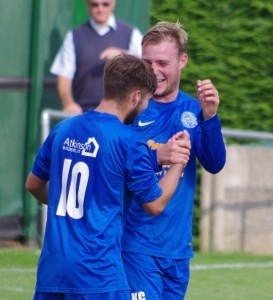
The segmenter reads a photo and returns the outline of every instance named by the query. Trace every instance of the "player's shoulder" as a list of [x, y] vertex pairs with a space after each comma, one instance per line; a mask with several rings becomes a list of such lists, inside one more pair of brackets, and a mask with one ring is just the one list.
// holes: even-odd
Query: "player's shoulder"
[[136, 142], [139, 138], [141, 135], [134, 130], [133, 124], [128, 125], [122, 124], [124, 126], [120, 126], [122, 127], [122, 135], [128, 139], [131, 144]]
[[179, 91], [177, 98], [178, 104], [179, 107], [184, 110], [186, 108], [193, 111], [199, 112], [200, 110], [200, 106], [198, 100], [192, 96], [182, 91]]
[[51, 134], [52, 136], [57, 134], [59, 136], [69, 133], [71, 133], [80, 132], [81, 130], [82, 124], [86, 121], [83, 114], [80, 115], [69, 117], [61, 121], [57, 124], [55, 126], [51, 131]]
[[58, 123], [57, 126], [59, 125], [61, 127], [75, 124], [76, 122], [77, 124], [80, 123], [85, 122], [85, 119], [84, 114], [79, 114], [81, 115], [77, 115], [66, 118]]
[[177, 100], [183, 102], [191, 102], [196, 103], [196, 102], [198, 103], [197, 99], [183, 91], [180, 90], [177, 97]]
[[144, 143], [146, 143], [141, 134], [135, 130], [135, 125], [133, 124], [128, 125], [122, 124], [121, 123], [120, 128], [117, 132], [117, 135], [120, 136], [120, 137], [128, 147], [136, 147], [136, 145], [142, 143], [144, 140]]

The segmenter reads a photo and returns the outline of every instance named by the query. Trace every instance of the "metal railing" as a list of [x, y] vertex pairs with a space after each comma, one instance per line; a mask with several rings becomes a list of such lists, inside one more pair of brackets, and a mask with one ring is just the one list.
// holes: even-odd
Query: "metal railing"
[[[222, 131], [224, 137], [234, 138], [247, 139], [260, 140], [264, 140], [273, 141], [273, 133], [267, 132], [263, 132], [247, 130], [243, 130], [231, 129], [223, 128]], [[73, 116], [73, 114], [64, 113], [63, 111], [50, 109], [44, 109], [41, 116], [42, 138], [43, 142], [49, 133], [51, 128], [50, 129], [51, 122], [53, 119], [58, 121]]]

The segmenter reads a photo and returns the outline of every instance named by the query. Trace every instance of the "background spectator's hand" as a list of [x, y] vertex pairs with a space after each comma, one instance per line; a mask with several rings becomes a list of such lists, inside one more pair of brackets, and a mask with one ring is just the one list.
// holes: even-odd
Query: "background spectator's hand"
[[63, 108], [63, 112], [76, 115], [83, 113], [83, 111], [81, 107], [78, 103], [74, 102], [68, 104], [64, 107]]
[[111, 47], [107, 48], [103, 51], [102, 51], [100, 55], [100, 59], [107, 60], [114, 58], [114, 57], [123, 53], [127, 53], [127, 51], [123, 49], [114, 47]]

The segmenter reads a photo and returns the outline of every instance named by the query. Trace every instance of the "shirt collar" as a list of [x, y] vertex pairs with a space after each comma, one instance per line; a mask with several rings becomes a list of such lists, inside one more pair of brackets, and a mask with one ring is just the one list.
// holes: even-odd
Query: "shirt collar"
[[90, 24], [95, 31], [100, 35], [104, 35], [110, 31], [111, 29], [116, 30], [117, 28], [117, 24], [115, 16], [112, 14], [109, 18], [105, 26], [103, 27], [99, 27], [97, 23], [91, 18], [89, 20]]

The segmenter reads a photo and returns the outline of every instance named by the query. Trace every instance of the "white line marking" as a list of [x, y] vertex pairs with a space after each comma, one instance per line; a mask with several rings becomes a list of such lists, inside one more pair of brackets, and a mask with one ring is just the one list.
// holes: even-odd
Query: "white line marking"
[[36, 269], [32, 269], [20, 268], [0, 268], [0, 272], [19, 272], [17, 273], [24, 272], [35, 273], [36, 271]]
[[11, 287], [4, 287], [0, 286], [0, 291], [8, 291], [22, 293], [33, 293], [34, 295], [34, 290], [27, 289], [21, 288], [15, 287], [17, 288]]
[[[190, 266], [191, 270], [203, 270], [218, 269], [222, 269], [243, 268], [257, 268], [262, 267], [269, 268], [273, 267], [273, 262], [269, 261], [271, 262], [266, 262], [246, 263], [242, 262], [236, 263], [232, 263], [212, 264], [194, 264]], [[37, 270], [35, 269], [14, 268], [13, 268], [0, 268], [0, 272], [15, 272], [22, 273], [20, 272], [36, 273]]]
[[220, 269], [224, 269], [243, 268], [269, 268], [273, 267], [273, 262], [249, 263], [245, 263], [242, 262], [238, 263], [231, 263], [215, 264], [211, 264], [197, 265], [199, 264], [193, 265], [191, 266], [191, 270], [201, 270]]
[[[273, 262], [269, 261], [271, 262], [265, 262], [247, 263], [241, 262], [237, 263], [233, 263], [211, 264], [194, 264], [191, 266], [191, 270], [196, 271], [204, 270], [223, 269], [245, 268], [272, 268], [273, 266]], [[0, 286], [0, 291], [9, 291], [21, 293], [34, 293], [34, 291], [29, 289], [26, 289], [18, 287], [4, 287]], [[12, 272], [23, 273], [21, 272], [35, 273], [36, 269], [11, 268], [0, 268], [0, 272]]]

